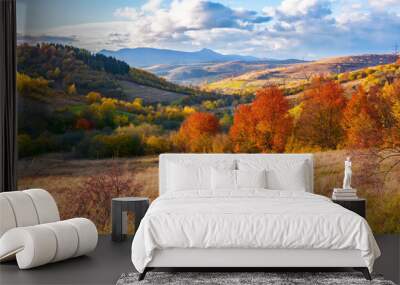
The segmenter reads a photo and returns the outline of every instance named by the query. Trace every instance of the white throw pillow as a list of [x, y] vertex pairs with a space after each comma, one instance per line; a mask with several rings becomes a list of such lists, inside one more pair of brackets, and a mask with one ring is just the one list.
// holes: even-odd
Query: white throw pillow
[[211, 171], [211, 185], [212, 190], [229, 190], [231, 191], [236, 189], [236, 171], [231, 169], [220, 169], [212, 168]]
[[267, 188], [274, 190], [302, 191], [306, 191], [307, 185], [311, 182], [308, 182], [309, 165], [306, 160], [302, 159], [274, 160], [250, 159], [243, 159], [238, 161], [238, 166], [239, 170], [258, 170], [267, 169]]
[[188, 159], [181, 159], [173, 161], [169, 161], [167, 165], [167, 191], [201, 190], [212, 191], [211, 178], [211, 168], [220, 169], [227, 169], [231, 170], [235, 169], [236, 161], [232, 160], [203, 161], [193, 162]]
[[168, 166], [168, 189], [172, 191], [178, 191], [208, 189], [210, 188], [210, 179], [205, 179], [210, 176], [210, 167], [200, 166], [189, 166], [182, 164], [173, 163], [171, 162]]
[[237, 170], [236, 172], [237, 180], [236, 178], [237, 184], [237, 188], [267, 188], [267, 172], [265, 169], [259, 170], [255, 169], [253, 170]]

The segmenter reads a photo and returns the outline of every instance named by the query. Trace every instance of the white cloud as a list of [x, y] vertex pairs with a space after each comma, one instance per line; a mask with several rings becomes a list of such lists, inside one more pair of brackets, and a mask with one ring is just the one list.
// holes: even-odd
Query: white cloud
[[150, 12], [158, 10], [161, 6], [162, 0], [150, 0], [142, 6], [142, 10], [146, 12]]
[[394, 7], [399, 7], [400, 5], [400, 1], [398, 0], [369, 0], [370, 5], [379, 9]]
[[[345, 5], [346, 1], [338, 7], [333, 7], [334, 0], [285, 0], [277, 7], [267, 7], [260, 13], [244, 9], [234, 9], [218, 3], [198, 0], [173, 0], [167, 5], [158, 0], [150, 0], [139, 8], [123, 7], [113, 12], [118, 21], [75, 25], [55, 28], [43, 33], [52, 36], [74, 37], [74, 44], [95, 51], [105, 48], [109, 49], [130, 48], [143, 46], [187, 50], [196, 50], [204, 47], [227, 53], [239, 53], [264, 57], [290, 57], [325, 56], [341, 54], [390, 51], [400, 33], [400, 16], [389, 10], [376, 9], [363, 5]], [[387, 3], [392, 0], [379, 0]]]
[[212, 28], [216, 28], [237, 27], [242, 26], [251, 27], [255, 24], [269, 21], [269, 18], [265, 16], [259, 16], [256, 12], [243, 9], [232, 9], [219, 3], [200, 0], [173, 0], [167, 9], [161, 8], [161, 0], [150, 0], [139, 9], [127, 7], [117, 9], [114, 13], [115, 16], [134, 20], [138, 20], [137, 18], [141, 17], [140, 21], [146, 21], [156, 27], [158, 31], [160, 26], [170, 30], [186, 30]]
[[278, 9], [283, 15], [290, 16], [304, 16], [319, 17], [324, 16], [331, 13], [330, 6], [330, 1], [310, 0], [284, 0], [278, 8]]
[[114, 11], [114, 16], [119, 17], [127, 18], [132, 19], [133, 19], [137, 18], [140, 14], [137, 10], [137, 9], [130, 7], [122, 7], [124, 8], [119, 8]]

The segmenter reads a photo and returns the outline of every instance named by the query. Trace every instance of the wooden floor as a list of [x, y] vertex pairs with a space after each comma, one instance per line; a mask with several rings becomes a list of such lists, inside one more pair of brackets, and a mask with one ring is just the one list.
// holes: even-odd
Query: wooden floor
[[29, 284], [78, 284], [82, 285], [87, 284], [115, 284], [122, 273], [134, 271], [130, 256], [131, 239], [126, 241], [117, 243], [111, 241], [111, 236], [100, 236], [96, 250], [87, 256], [83, 256], [59, 262], [28, 270], [19, 270], [15, 262], [0, 264], [0, 285]]
[[[110, 236], [100, 236], [97, 249], [89, 255], [28, 270], [19, 270], [15, 262], [9, 262], [0, 265], [0, 285], [27, 284], [115, 284], [121, 274], [125, 272], [130, 272], [135, 271], [130, 259], [130, 253], [131, 239], [118, 243], [112, 242]], [[393, 281], [399, 285], [400, 279], [400, 235], [381, 235], [376, 237], [377, 241], [382, 252], [382, 256], [376, 261], [374, 271], [383, 274], [385, 278]]]

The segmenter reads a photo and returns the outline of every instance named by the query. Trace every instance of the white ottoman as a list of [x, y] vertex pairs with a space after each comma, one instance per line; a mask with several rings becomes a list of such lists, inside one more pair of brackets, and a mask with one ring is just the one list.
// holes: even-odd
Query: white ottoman
[[98, 239], [98, 235], [96, 227], [90, 220], [83, 218], [77, 218], [61, 221], [59, 221], [59, 215], [58, 210], [53, 198], [47, 191], [40, 189], [31, 189], [31, 190], [0, 193], [0, 261], [8, 260], [16, 258], [18, 265], [20, 269], [26, 269], [86, 254], [94, 250], [97, 244]]

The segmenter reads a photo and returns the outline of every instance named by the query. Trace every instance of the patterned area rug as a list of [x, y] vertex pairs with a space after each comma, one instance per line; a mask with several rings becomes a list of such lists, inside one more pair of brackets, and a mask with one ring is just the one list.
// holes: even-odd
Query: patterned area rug
[[144, 280], [138, 281], [139, 273], [133, 273], [123, 274], [117, 282], [117, 285], [137, 285], [154, 284], [161, 285], [165, 284], [178, 285], [192, 284], [235, 285], [257, 284], [276, 285], [320, 284], [329, 285], [356, 285], [360, 284], [377, 285], [396, 285], [392, 281], [384, 280], [382, 276], [373, 275], [373, 281], [366, 280], [360, 272], [320, 272], [316, 273], [308, 272], [281, 272], [277, 273], [273, 272], [148, 272]]

